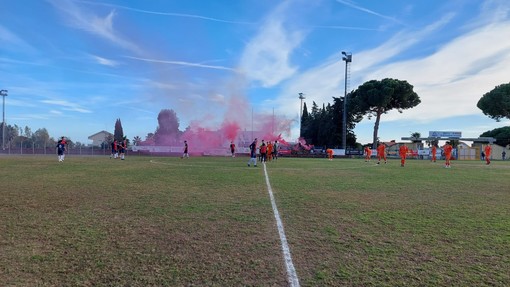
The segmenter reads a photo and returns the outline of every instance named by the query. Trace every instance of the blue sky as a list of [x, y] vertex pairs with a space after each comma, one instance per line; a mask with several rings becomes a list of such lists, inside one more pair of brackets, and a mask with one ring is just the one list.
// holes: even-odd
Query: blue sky
[[[68, 136], [73, 140], [88, 143], [87, 137], [101, 130], [113, 131], [116, 118], [120, 118], [126, 135], [131, 139], [135, 136], [144, 137], [157, 128], [157, 116], [161, 109], [174, 109], [177, 113], [182, 131], [189, 125], [215, 129], [226, 120], [238, 121], [242, 129], [250, 130], [253, 114], [256, 122], [275, 116], [292, 123], [282, 136], [291, 141], [297, 139], [300, 102], [297, 93], [304, 93], [309, 108], [314, 100], [320, 106], [344, 94], [345, 63], [341, 58], [341, 51], [352, 52], [353, 58], [350, 72], [349, 91], [371, 79], [395, 78], [409, 81], [423, 102], [413, 109], [383, 115], [379, 132], [380, 140], [400, 139], [418, 131], [425, 136], [431, 131], [462, 131], [463, 137], [476, 137], [484, 131], [510, 125], [508, 120], [497, 122], [484, 115], [476, 106], [480, 97], [497, 85], [510, 82], [510, 2], [506, 0], [420, 0], [356, 1], [344, 0], [286, 1], [264, 0], [186, 0], [121, 1], [117, 0], [84, 1], [70, 0], [0, 0], [0, 88], [10, 91], [6, 101], [6, 123], [33, 129], [47, 128], [51, 137]], [[355, 129], [359, 143], [371, 142], [374, 120], [364, 119]]]

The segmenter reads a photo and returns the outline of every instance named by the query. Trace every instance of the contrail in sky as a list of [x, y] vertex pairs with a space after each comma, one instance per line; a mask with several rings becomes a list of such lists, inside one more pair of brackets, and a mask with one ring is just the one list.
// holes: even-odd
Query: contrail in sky
[[370, 14], [386, 19], [387, 19], [402, 25], [406, 25], [405, 24], [393, 17], [387, 16], [368, 9], [357, 5], [350, 1], [341, 0], [337, 0], [337, 2], [350, 7], [361, 11]]
[[123, 57], [131, 59], [149, 62], [158, 63], [168, 64], [186, 66], [204, 68], [214, 69], [223, 70], [227, 70], [236, 72], [236, 69], [235, 69], [228, 67], [220, 66], [206, 65], [198, 63], [194, 63], [179, 61], [172, 61], [162, 60], [152, 59], [142, 58], [130, 56], [123, 56]]
[[180, 17], [193, 18], [211, 21], [226, 23], [234, 24], [253, 25], [258, 23], [253, 22], [235, 21], [226, 20], [215, 18], [198, 15], [190, 14], [177, 13], [167, 12], [162, 12], [145, 10], [118, 5], [106, 3], [86, 1], [84, 0], [79, 0], [75, 1], [87, 4], [98, 5], [121, 9], [142, 13], [166, 16]]

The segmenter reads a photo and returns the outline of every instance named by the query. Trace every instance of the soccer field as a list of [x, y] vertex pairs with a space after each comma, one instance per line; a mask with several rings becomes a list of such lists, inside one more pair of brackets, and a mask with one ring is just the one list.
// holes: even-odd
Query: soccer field
[[[367, 163], [360, 159], [310, 159], [284, 158], [255, 167], [248, 167], [246, 157], [194, 157], [187, 159], [172, 157], [128, 157], [124, 161], [100, 157], [66, 157], [65, 162], [59, 163], [55, 156], [1, 156], [0, 161], [0, 286], [291, 286], [288, 264], [291, 260], [299, 286], [510, 286], [510, 162], [494, 161], [489, 167], [480, 161], [452, 161], [452, 169], [445, 169], [442, 162], [411, 160], [402, 168], [399, 160], [389, 160], [387, 164]], [[287, 245], [290, 255], [286, 265], [282, 244]], [[277, 217], [281, 220], [281, 231], [277, 225]], [[286, 240], [282, 242], [282, 231]]]

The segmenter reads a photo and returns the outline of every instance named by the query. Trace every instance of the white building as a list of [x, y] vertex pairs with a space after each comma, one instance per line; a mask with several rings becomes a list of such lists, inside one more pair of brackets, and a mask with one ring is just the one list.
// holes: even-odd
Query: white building
[[113, 138], [113, 134], [103, 130], [104, 131], [101, 131], [88, 137], [89, 140], [92, 140], [92, 142], [91, 146], [102, 146], [100, 145], [104, 142], [106, 142]]

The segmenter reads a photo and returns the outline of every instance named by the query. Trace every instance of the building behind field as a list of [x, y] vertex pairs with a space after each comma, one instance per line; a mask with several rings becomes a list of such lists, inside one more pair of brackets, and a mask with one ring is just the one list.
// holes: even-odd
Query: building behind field
[[[496, 144], [492, 144], [491, 146], [492, 148], [491, 159], [496, 160], [502, 160], [502, 154], [504, 150], [506, 154], [506, 159], [507, 161], [510, 155], [510, 144], [505, 147]], [[473, 148], [477, 148], [477, 159], [480, 159], [481, 151], [483, 151], [485, 147], [486, 143], [473, 143]]]
[[108, 144], [109, 139], [111, 139], [113, 138], [113, 134], [103, 130], [88, 137], [89, 140], [92, 140], [92, 144], [89, 144], [94, 147], [99, 146], [100, 146], [104, 143], [106, 143]]

